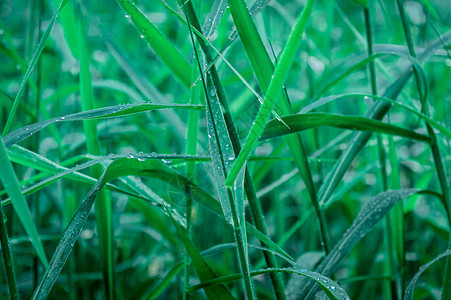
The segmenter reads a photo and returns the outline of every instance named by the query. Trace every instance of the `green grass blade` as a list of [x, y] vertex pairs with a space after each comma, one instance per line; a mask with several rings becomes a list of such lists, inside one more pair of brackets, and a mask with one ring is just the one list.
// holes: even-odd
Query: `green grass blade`
[[[96, 198], [95, 205], [97, 230], [99, 238], [103, 277], [107, 299], [116, 299], [115, 269], [114, 242], [112, 219], [112, 201], [110, 193], [106, 190], [101, 190]], [[79, 55], [80, 71], [79, 78], [82, 111], [94, 109], [96, 105], [94, 100], [90, 67], [90, 61], [88, 49], [85, 38], [85, 16], [82, 15], [80, 3], [75, 4], [75, 12], [78, 31], [77, 39], [79, 48]], [[83, 125], [86, 138], [86, 144], [88, 153], [92, 155], [101, 155], [101, 147], [97, 132], [97, 122], [94, 120], [84, 120]], [[91, 175], [95, 178], [99, 178], [103, 173], [103, 168], [97, 164], [91, 168]]]
[[203, 31], [205, 34], [205, 38], [210, 38], [214, 33], [222, 19], [226, 10], [228, 6], [227, 0], [220, 0], [214, 2], [209, 14], [207, 16]]
[[165, 290], [168, 286], [173, 278], [185, 267], [183, 263], [178, 263], [180, 264], [175, 265], [168, 273], [158, 284], [151, 292], [146, 298], [146, 299], [151, 300], [157, 299]]
[[73, 121], [96, 120], [131, 115], [138, 113], [155, 110], [175, 108], [176, 109], [199, 110], [204, 110], [205, 106], [201, 105], [179, 104], [166, 104], [144, 103], [139, 103], [135, 104], [125, 104], [87, 110], [81, 112], [54, 118], [25, 126], [12, 132], [3, 138], [4, 143], [7, 148], [20, 142], [48, 126], [55, 123], [62, 122]]
[[357, 98], [357, 97], [365, 99], [370, 97], [377, 100], [381, 100], [390, 104], [394, 106], [402, 108], [414, 114], [419, 118], [423, 119], [433, 127], [438, 130], [448, 138], [451, 139], [451, 130], [447, 128], [442, 124], [425, 114], [416, 110], [416, 109], [404, 104], [397, 102], [385, 97], [372, 95], [368, 94], [344, 94], [340, 95], [333, 95], [322, 98], [318, 100], [303, 108], [299, 113], [302, 114], [309, 112], [326, 104], [340, 99], [349, 98]]
[[[226, 185], [231, 184], [236, 177], [236, 175], [254, 148], [258, 138], [263, 130], [264, 124], [268, 121], [271, 111], [275, 109], [276, 118], [283, 123], [278, 114], [287, 114], [291, 113], [290, 105], [287, 99], [283, 98], [280, 106], [275, 104], [279, 98], [282, 87], [300, 41], [313, 7], [314, 1], [308, 1], [291, 33], [286, 46], [281, 56], [280, 64], [275, 69], [258, 33], [247, 9], [244, 1], [239, 0], [237, 1], [229, 1], [230, 7], [240, 36], [261, 88], [265, 93], [265, 99], [260, 109], [246, 140], [245, 144], [238, 157], [237, 162], [232, 169], [228, 179], [226, 179]], [[322, 241], [327, 253], [329, 250], [329, 242], [324, 217], [318, 204], [315, 188], [303, 143], [299, 136], [287, 136], [286, 139], [293, 156], [296, 164], [306, 185], [313, 205], [317, 214], [319, 220], [321, 236]], [[283, 289], [279, 287], [276, 291], [281, 299], [285, 298], [284, 293], [278, 291]]]
[[30, 238], [33, 246], [39, 258], [45, 267], [49, 264], [48, 263], [41, 240], [40, 239], [27, 203], [21, 191], [17, 178], [10, 160], [9, 160], [3, 141], [0, 144], [0, 162], [2, 166], [2, 170], [0, 172], [0, 179], [5, 189], [10, 197], [15, 211], [27, 234]]
[[63, 268], [72, 250], [74, 245], [78, 239], [89, 215], [89, 213], [94, 203], [94, 201], [104, 181], [102, 176], [92, 188], [86, 197], [82, 202], [73, 218], [64, 232], [53, 255], [49, 266], [46, 271], [46, 272], [33, 294], [32, 299], [47, 299], [48, 296], [59, 274]]
[[[206, 98], [207, 116], [207, 125], [210, 149], [215, 177], [220, 201], [226, 221], [231, 224], [234, 231], [234, 235], [238, 246], [238, 254], [241, 271], [243, 275], [244, 288], [248, 299], [255, 299], [255, 293], [254, 287], [250, 273], [250, 268], [247, 245], [247, 239], [244, 215], [244, 198], [241, 198], [240, 192], [242, 189], [243, 182], [236, 182], [233, 187], [233, 193], [231, 187], [225, 187], [225, 181], [235, 158], [235, 154], [234, 150], [237, 146], [235, 141], [233, 145], [229, 133], [236, 136], [235, 131], [227, 126], [225, 118], [230, 118], [229, 111], [224, 117], [220, 105], [220, 100], [228, 112], [228, 105], [216, 70], [214, 67], [207, 75], [206, 80], [201, 74], [202, 84]], [[191, 3], [184, 10], [186, 15], [195, 22], [193, 26], [200, 29], [198, 21]], [[198, 55], [191, 26], [188, 26], [199, 70], [203, 69]], [[207, 49], [203, 50], [207, 57], [207, 61], [211, 61], [211, 57]], [[200, 40], [202, 48], [206, 48], [204, 42]]]
[[238, 157], [226, 179], [225, 186], [232, 186], [238, 174], [254, 148], [260, 136], [264, 129], [264, 127], [270, 116], [272, 110], [275, 106], [290, 66], [293, 61], [297, 48], [301, 41], [302, 35], [313, 7], [314, 0], [308, 1], [291, 33], [286, 46], [281, 56], [279, 63], [274, 72], [266, 93], [264, 102], [261, 107], [241, 152]]
[[152, 23], [132, 1], [126, 0], [118, 0], [118, 2], [125, 11], [137, 28], [157, 54], [166, 64], [185, 87], [191, 87], [191, 66], [175, 47], [169, 41]]
[[[0, 242], [2, 251], [2, 255], [6, 276], [6, 280], [8, 284], [9, 291], [9, 295], [11, 299], [17, 300], [19, 299], [14, 269], [13, 260], [11, 253], [10, 244], [8, 240], [6, 224], [6, 219], [3, 212], [3, 205], [0, 204]], [[3, 183], [2, 177], [0, 174], [0, 178]]]
[[[227, 127], [220, 106], [217, 89], [212, 80], [210, 74], [207, 75], [208, 83], [208, 89], [204, 78], [202, 81], [206, 97], [207, 109], [208, 132], [210, 149], [217, 186], [218, 193], [225, 219], [233, 227], [238, 249], [239, 260], [246, 293], [248, 299], [255, 299], [255, 293], [252, 281], [250, 275], [250, 269], [247, 246], [246, 234], [244, 224], [245, 220], [240, 217], [238, 199], [233, 194], [231, 188], [225, 186], [226, 177], [230, 170], [235, 159], [235, 155]], [[234, 191], [242, 188], [242, 182], [234, 184]], [[198, 57], [197, 60], [200, 68], [200, 62]]]
[[46, 30], [43, 35], [39, 42], [35, 51], [34, 52], [25, 74], [15, 98], [13, 105], [4, 128], [2, 132], [2, 138], [7, 135], [14, 119], [15, 114], [20, 102], [21, 97], [25, 89], [26, 84], [44, 49], [48, 39], [51, 31], [54, 25], [60, 11], [66, 4], [70, 0], [62, 0], [58, 8], [49, 23]]
[[289, 128], [275, 119], [271, 120], [267, 125], [263, 133], [260, 138], [260, 140], [264, 140], [292, 133], [322, 126], [329, 126], [346, 129], [354, 130], [358, 130], [396, 135], [425, 142], [430, 142], [429, 138], [425, 135], [419, 134], [413, 131], [372, 119], [355, 116], [346, 116], [333, 114], [319, 113], [311, 113], [307, 114], [303, 114], [287, 116], [282, 118]]
[[[353, 223], [346, 232], [341, 240], [336, 245], [333, 249], [320, 264], [315, 271], [325, 276], [329, 276], [339, 267], [341, 263], [349, 254], [358, 242], [371, 231], [384, 216], [389, 213], [394, 206], [400, 201], [418, 192], [416, 189], [404, 189], [406, 190], [390, 191], [381, 193], [370, 200], [361, 210]], [[307, 282], [301, 290], [296, 291], [296, 297], [302, 299], [306, 298], [314, 292], [315, 288], [313, 288], [311, 284]]]
[[419, 270], [414, 276], [411, 280], [406, 289], [404, 297], [404, 300], [412, 300], [413, 298], [415, 286], [419, 278], [422, 274], [425, 271], [433, 264], [443, 258], [448, 257], [451, 255], [451, 250], [446, 250], [446, 251], [442, 253], [426, 264], [420, 267]]

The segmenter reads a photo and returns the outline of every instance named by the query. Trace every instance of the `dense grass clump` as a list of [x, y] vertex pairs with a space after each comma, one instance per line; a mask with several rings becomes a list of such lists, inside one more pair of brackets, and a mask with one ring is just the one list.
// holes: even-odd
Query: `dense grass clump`
[[77, 0], [15, 1], [0, 2], [0, 127], [2, 135], [0, 146], [0, 235], [2, 264], [0, 298], [71, 299], [324, 299], [451, 299], [451, 200], [449, 172], [451, 165], [451, 5], [450, 1], [326, 0], [280, 1], [256, 0], [81, 1]]

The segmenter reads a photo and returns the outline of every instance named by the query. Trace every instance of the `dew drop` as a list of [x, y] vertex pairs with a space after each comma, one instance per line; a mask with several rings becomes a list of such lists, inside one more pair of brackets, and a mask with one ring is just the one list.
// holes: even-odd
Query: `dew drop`
[[129, 16], [131, 15], [127, 14], [124, 16], [129, 19], [131, 17]]
[[140, 37], [142, 40], [144, 37], [144, 35], [141, 34]]

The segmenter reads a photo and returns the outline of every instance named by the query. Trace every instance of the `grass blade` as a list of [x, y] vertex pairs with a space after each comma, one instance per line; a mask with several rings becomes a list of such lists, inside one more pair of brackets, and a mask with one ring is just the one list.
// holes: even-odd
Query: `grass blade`
[[[341, 263], [349, 254], [358, 242], [371, 231], [384, 216], [389, 213], [392, 208], [400, 201], [418, 192], [416, 189], [407, 189], [403, 190], [384, 192], [372, 198], [361, 210], [353, 223], [333, 249], [320, 264], [315, 271], [325, 276], [329, 276], [338, 268]], [[295, 297], [305, 299], [310, 295], [311, 296], [315, 289], [310, 283], [306, 283], [302, 289], [296, 291]]]
[[184, 86], [189, 88], [191, 85], [191, 66], [175, 47], [168, 40], [151, 22], [133, 2], [129, 0], [118, 0], [118, 2], [125, 11], [140, 32], [149, 43], [154, 50], [172, 71], [173, 73], [180, 81]]
[[308, 1], [291, 33], [286, 46], [282, 54], [278, 65], [275, 70], [267, 91], [265, 96], [265, 100], [260, 109], [242, 150], [239, 155], [226, 179], [225, 186], [232, 186], [239, 172], [248, 158], [252, 150], [254, 149], [257, 142], [264, 129], [264, 127], [270, 116], [270, 114], [275, 105], [293, 59], [309, 17], [313, 8], [314, 0]]
[[[226, 221], [233, 227], [235, 237], [238, 247], [239, 260], [246, 293], [248, 299], [255, 299], [255, 293], [252, 281], [250, 275], [250, 268], [247, 247], [246, 233], [244, 225], [245, 220], [240, 217], [238, 199], [234, 195], [231, 188], [225, 186], [225, 181], [235, 157], [228, 130], [219, 103], [216, 86], [213, 85], [213, 81], [210, 74], [207, 74], [208, 83], [208, 89], [204, 78], [202, 81], [206, 97], [208, 130], [210, 149], [217, 186], [220, 201]], [[242, 188], [242, 183], [236, 183], [233, 187], [234, 192]], [[190, 31], [192, 41], [194, 46], [194, 40], [191, 29]], [[200, 70], [201, 68], [199, 58], [197, 56], [197, 60]]]
[[[273, 108], [275, 109], [276, 118], [283, 123], [283, 121], [277, 114], [287, 114], [291, 113], [291, 106], [287, 98], [282, 99], [281, 106], [275, 105], [276, 97], [279, 96], [285, 78], [292, 60], [313, 7], [314, 1], [309, 1], [304, 8], [295, 27], [290, 35], [288, 42], [282, 56], [280, 64], [275, 71], [270, 58], [266, 50], [251, 18], [251, 13], [247, 9], [244, 1], [229, 1], [232, 13], [236, 26], [261, 88], [266, 95], [264, 100], [244, 147], [238, 156], [242, 156], [243, 161], [247, 161], [243, 151], [248, 151], [248, 156], [255, 146], [256, 141], [252, 142], [249, 138], [253, 132], [258, 132], [265, 122], [266, 123]], [[321, 235], [321, 239], [327, 253], [329, 250], [329, 241], [324, 217], [319, 206], [307, 156], [300, 136], [287, 136], [286, 139], [296, 164], [308, 190], [313, 207], [314, 206], [319, 222]], [[273, 278], [276, 291], [276, 296], [280, 299], [285, 299], [284, 289], [280, 278]], [[273, 80], [281, 80], [274, 85]], [[268, 105], [270, 107], [265, 107], [264, 101]], [[283, 60], [284, 54], [287, 61]], [[248, 147], [246, 150], [246, 143], [248, 143]], [[272, 78], [269, 74], [273, 74]]]
[[194, 110], [204, 110], [205, 106], [201, 105], [179, 104], [166, 104], [144, 103], [138, 103], [136, 104], [125, 104], [87, 110], [81, 112], [54, 118], [25, 126], [12, 132], [3, 138], [6, 148], [7, 148], [20, 142], [48, 126], [52, 124], [60, 122], [75, 121], [96, 120], [131, 115], [142, 112], [164, 109], [175, 108]]
[[359, 130], [373, 132], [378, 132], [387, 134], [396, 135], [425, 142], [430, 142], [429, 138], [426, 136], [407, 129], [381, 122], [376, 120], [363, 117], [353, 116], [346, 116], [333, 114], [319, 113], [311, 113], [307, 114], [303, 114], [287, 116], [282, 118], [289, 127], [288, 128], [277, 120], [276, 119], [269, 121], [265, 129], [259, 140], [264, 140], [292, 133], [322, 126], [328, 126], [353, 130]]
[[[14, 269], [13, 261], [7, 234], [6, 221], [3, 211], [3, 206], [4, 205], [0, 204], [0, 242], [2, 251], [2, 255], [5, 269], [6, 273], [6, 278], [8, 285], [9, 291], [9, 295], [13, 300], [19, 299]], [[3, 182], [3, 177], [0, 173], [1, 182]], [[0, 151], [0, 158], [1, 156], [1, 150]], [[2, 146], [3, 150], [4, 148], [3, 144]]]
[[415, 286], [419, 278], [422, 274], [428, 268], [433, 264], [443, 258], [447, 257], [451, 255], [451, 250], [446, 250], [446, 251], [442, 253], [426, 264], [420, 267], [419, 270], [414, 276], [411, 280], [406, 289], [404, 297], [404, 300], [412, 300], [413, 298]]
[[204, 193], [200, 193], [194, 186], [189, 185], [189, 181], [181, 176], [179, 180], [174, 180], [175, 172], [166, 173], [171, 170], [161, 162], [151, 160], [143, 161], [133, 158], [120, 158], [110, 163], [99, 180], [93, 187], [81, 204], [69, 225], [66, 229], [53, 255], [52, 260], [47, 270], [38, 287], [34, 292], [33, 299], [45, 299], [49, 294], [51, 289], [69, 256], [75, 243], [77, 240], [86, 221], [95, 199], [100, 190], [108, 182], [119, 177], [126, 176], [151, 176], [170, 183], [180, 185], [179, 188], [189, 193], [193, 193], [195, 200], [199, 196], [203, 198], [208, 197]]
[[414, 114], [419, 118], [423, 119], [433, 127], [438, 130], [448, 138], [451, 139], [451, 130], [447, 128], [443, 125], [432, 118], [417, 110], [411, 107], [401, 103], [397, 102], [385, 97], [367, 94], [343, 94], [341, 95], [333, 95], [322, 98], [314, 102], [303, 108], [299, 113], [302, 114], [309, 112], [322, 106], [333, 101], [345, 98], [361, 98], [365, 99], [368, 98], [372, 98], [377, 100], [381, 100], [390, 104], [394, 106], [402, 108]]
[[9, 196], [11, 197], [11, 201], [15, 211], [27, 234], [30, 238], [33, 246], [39, 258], [44, 266], [48, 266], [48, 263], [41, 240], [40, 239], [35, 225], [34, 225], [32, 216], [27, 203], [21, 191], [17, 178], [10, 160], [9, 160], [3, 141], [0, 144], [0, 162], [2, 166], [2, 170], [0, 172], [0, 178], [3, 185]]

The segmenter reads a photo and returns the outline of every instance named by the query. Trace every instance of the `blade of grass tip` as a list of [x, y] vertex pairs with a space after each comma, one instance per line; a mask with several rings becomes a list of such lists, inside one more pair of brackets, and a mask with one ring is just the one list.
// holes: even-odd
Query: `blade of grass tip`
[[[248, 299], [255, 299], [255, 293], [253, 283], [250, 274], [250, 268], [247, 247], [246, 234], [243, 220], [239, 216], [237, 200], [234, 196], [231, 188], [226, 188], [224, 184], [226, 176], [230, 170], [230, 166], [235, 157], [227, 127], [221, 109], [218, 98], [217, 91], [210, 73], [207, 73], [207, 83], [202, 75], [202, 82], [206, 98], [207, 110], [208, 133], [210, 148], [219, 197], [226, 221], [232, 225], [238, 248], [239, 261], [243, 278], [245, 290]], [[196, 56], [197, 63], [200, 71], [201, 67], [199, 57], [196, 50], [193, 34], [190, 25], [189, 27], [190, 35]], [[237, 185], [232, 188], [236, 191]], [[184, 13], [187, 15], [186, 8]]]
[[[3, 213], [3, 206], [4, 205], [0, 204], [0, 242], [2, 251], [2, 255], [5, 269], [6, 273], [6, 278], [8, 285], [10, 298], [15, 300], [19, 299], [14, 269], [13, 261], [7, 234], [6, 221], [5, 217]], [[3, 178], [1, 181], [3, 182]]]
[[[100, 243], [100, 248], [102, 260], [102, 264], [106, 295], [107, 299], [116, 299], [115, 285], [114, 256], [114, 242], [112, 218], [112, 205], [110, 193], [106, 190], [102, 190], [99, 194], [95, 202], [96, 220]], [[78, 38], [80, 66], [80, 89], [82, 110], [90, 110], [95, 108], [93, 93], [88, 50], [85, 38], [84, 21], [85, 16], [82, 15], [81, 4], [78, 0], [75, 9], [76, 20], [78, 27]], [[96, 120], [85, 120], [83, 123], [88, 153], [95, 155], [101, 155], [100, 145], [97, 135]], [[98, 178], [103, 174], [102, 165], [96, 164], [91, 168], [91, 174], [94, 178]]]
[[191, 81], [192, 67], [174, 46], [169, 41], [152, 23], [136, 5], [131, 0], [117, 0], [121, 7], [125, 10], [126, 14], [144, 37], [149, 43], [152, 48], [171, 70], [184, 86], [188, 88], [191, 86]]
[[404, 297], [404, 300], [412, 300], [414, 292], [415, 286], [419, 278], [426, 269], [439, 260], [446, 257], [447, 257], [448, 259], [451, 254], [451, 250], [447, 250], [439, 255], [435, 258], [426, 264], [420, 267], [419, 270], [414, 276], [407, 287], [406, 290]]
[[322, 126], [329, 126], [353, 130], [360, 130], [372, 132], [377, 132], [402, 136], [407, 138], [427, 142], [431, 142], [429, 137], [404, 128], [368, 118], [355, 116], [346, 116], [324, 113], [310, 113], [308, 114], [303, 114], [291, 115], [283, 117], [284, 122], [289, 125], [289, 129], [276, 119], [274, 119], [268, 122], [259, 140], [263, 140], [297, 132]]
[[[377, 225], [380, 220], [386, 216], [397, 203], [418, 192], [416, 189], [402, 189], [404, 190], [390, 191], [381, 193], [371, 199], [361, 210], [353, 223], [345, 233], [342, 238], [335, 246], [332, 250], [319, 265], [315, 271], [325, 276], [330, 276], [340, 265], [345, 258], [349, 255], [351, 251], [360, 241], [364, 237]], [[308, 299], [314, 292], [317, 288], [310, 282], [305, 282], [300, 289], [295, 290], [292, 296], [298, 299]]]
[[25, 89], [26, 84], [39, 59], [42, 52], [45, 47], [48, 38], [57, 18], [59, 12], [66, 4], [70, 0], [62, 0], [58, 8], [49, 23], [46, 30], [43, 35], [39, 42], [35, 51], [34, 52], [29, 64], [26, 72], [19, 87], [19, 89], [17, 93], [6, 123], [2, 133], [2, 137], [6, 136], [12, 124], [15, 114], [20, 102], [21, 97]]
[[205, 110], [205, 105], [177, 104], [167, 104], [145, 103], [140, 103], [136, 104], [125, 104], [93, 109], [50, 119], [25, 126], [10, 133], [6, 136], [3, 139], [6, 149], [22, 141], [50, 125], [55, 123], [73, 121], [98, 120], [108, 118], [119, 117], [148, 111], [166, 109], [172, 108], [177, 109], [200, 110]]
[[[443, 162], [443, 158], [437, 141], [435, 132], [430, 125], [426, 123], [427, 132], [431, 139], [430, 146], [432, 154], [444, 200], [444, 204], [448, 219], [448, 224], [451, 228], [451, 196], [445, 167]], [[404, 6], [401, 0], [396, 1], [402, 23], [404, 34], [410, 55], [416, 58], [416, 54]], [[426, 84], [424, 93], [422, 90], [422, 84], [421, 75], [416, 68], [413, 70], [417, 88], [420, 96], [422, 107], [422, 111], [429, 116], [429, 109], [427, 101], [427, 84]], [[446, 264], [445, 277], [442, 289], [441, 299], [447, 299], [451, 298], [451, 260], [449, 257]], [[451, 232], [450, 234], [450, 248], [451, 246]]]
[[[341, 155], [338, 161], [334, 166], [331, 172], [327, 176], [320, 189], [320, 203], [324, 203], [329, 199], [353, 161], [363, 148], [373, 133], [366, 132], [362, 132], [355, 135], [349, 143], [348, 147]], [[403, 88], [413, 74], [413, 70], [409, 67], [397, 80], [386, 89], [383, 95], [383, 98], [396, 99], [401, 92]], [[367, 116], [374, 119], [381, 120], [389, 110], [392, 104], [388, 102], [385, 103], [379, 102], [369, 109]], [[447, 41], [451, 40], [451, 32], [449, 32], [433, 42], [425, 51], [419, 59], [419, 61], [423, 61], [430, 57], [442, 44], [442, 41]]]
[[21, 191], [19, 183], [10, 160], [9, 159], [2, 140], [0, 143], [0, 164], [2, 167], [0, 171], [0, 179], [11, 200], [14, 209], [27, 234], [30, 238], [32, 244], [35, 249], [38, 256], [44, 266], [47, 267], [48, 263], [42, 243], [40, 239], [30, 211], [24, 196]]
[[447, 138], [451, 139], [451, 131], [443, 125], [436, 121], [432, 118], [424, 114], [409, 106], [394, 101], [390, 99], [385, 97], [367, 94], [344, 94], [340, 95], [333, 95], [322, 98], [318, 100], [303, 108], [300, 112], [300, 114], [304, 114], [313, 110], [332, 101], [344, 98], [353, 98], [360, 97], [364, 99], [372, 98], [376, 100], [381, 100], [390, 104], [390, 105], [399, 107], [404, 109], [414, 114], [420, 118], [423, 119], [436, 129], [446, 136]]

